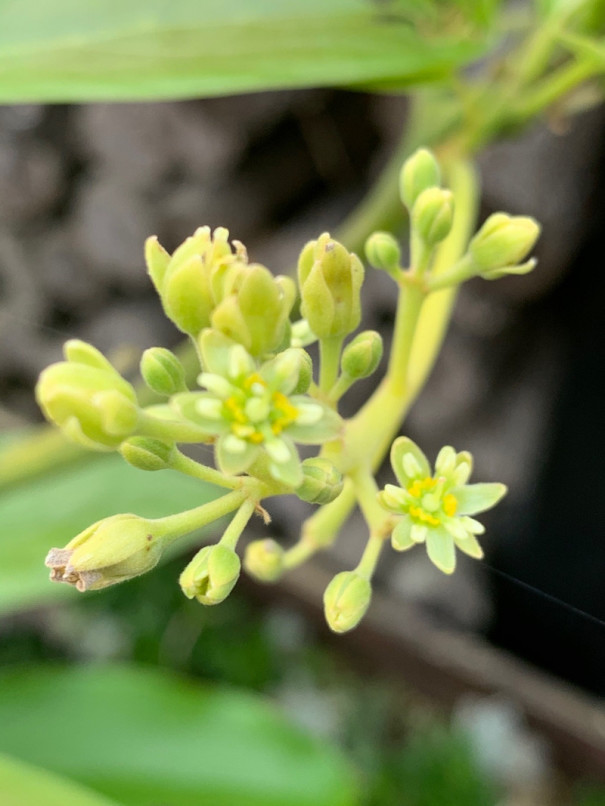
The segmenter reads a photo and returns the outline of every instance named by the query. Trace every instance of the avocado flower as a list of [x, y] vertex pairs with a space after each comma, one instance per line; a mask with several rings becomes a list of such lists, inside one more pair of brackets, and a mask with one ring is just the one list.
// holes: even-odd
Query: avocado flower
[[296, 394], [302, 387], [309, 387], [308, 355], [300, 348], [289, 348], [260, 366], [244, 348], [212, 330], [205, 330], [200, 341], [200, 350], [205, 370], [197, 380], [206, 391], [185, 393], [174, 397], [171, 402], [180, 415], [216, 437], [216, 458], [219, 468], [228, 475], [247, 472], [255, 462], [264, 456], [268, 461], [268, 471], [273, 479], [290, 487], [299, 487], [303, 481], [303, 471], [295, 443], [320, 444], [337, 436], [343, 423], [335, 411], [323, 403], [303, 394]]
[[465, 451], [457, 453], [450, 445], [442, 448], [437, 457], [433, 473], [425, 455], [413, 441], [406, 437], [399, 437], [393, 444], [391, 451], [391, 464], [400, 486], [389, 484], [377, 495], [383, 508], [401, 516], [392, 533], [391, 542], [395, 550], [402, 551], [425, 542], [429, 558], [443, 573], [450, 574], [455, 570], [456, 560], [455, 548], [476, 559], [483, 558], [483, 552], [475, 536], [485, 532], [483, 525], [472, 516], [491, 508], [507, 493], [506, 485], [498, 483], [484, 483], [468, 484], [472, 469], [472, 455]]

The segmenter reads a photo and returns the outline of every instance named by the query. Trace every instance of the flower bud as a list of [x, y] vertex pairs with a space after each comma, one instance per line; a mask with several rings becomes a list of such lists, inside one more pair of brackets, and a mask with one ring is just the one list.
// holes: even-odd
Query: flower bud
[[419, 195], [412, 210], [412, 225], [414, 230], [427, 246], [434, 246], [445, 238], [449, 233], [452, 227], [454, 211], [454, 198], [451, 191], [436, 187], [432, 187], [425, 190]]
[[142, 356], [140, 366], [141, 375], [148, 387], [158, 395], [171, 396], [179, 392], [187, 391], [185, 380], [185, 372], [183, 366], [179, 360], [170, 350], [158, 347], [146, 349]]
[[400, 269], [401, 253], [400, 247], [397, 241], [390, 233], [384, 232], [375, 232], [367, 239], [365, 247], [366, 256], [370, 264], [376, 268], [384, 270], [395, 276], [399, 273]]
[[412, 156], [405, 161], [400, 174], [400, 196], [402, 201], [407, 207], [411, 211], [417, 199], [424, 190], [440, 186], [440, 171], [439, 166], [434, 156], [429, 150], [423, 148], [417, 150]]
[[244, 567], [248, 573], [260, 581], [269, 583], [275, 581], [282, 575], [284, 568], [283, 564], [284, 550], [277, 542], [271, 538], [252, 541], [246, 548], [244, 563]]
[[301, 312], [307, 320], [312, 331], [320, 338], [344, 336], [356, 329], [361, 318], [360, 291], [364, 274], [363, 266], [357, 256], [348, 252], [344, 246], [330, 238], [329, 234], [325, 233], [317, 241], [307, 244], [303, 250], [299, 259], [298, 271], [302, 302]]
[[503, 213], [495, 213], [489, 217], [471, 241], [469, 247], [469, 252], [480, 273], [489, 272], [520, 263], [524, 259], [534, 246], [540, 233], [540, 226], [533, 218], [521, 216], [513, 216]]
[[341, 472], [327, 459], [320, 457], [314, 457], [302, 461], [302, 467], [304, 478], [303, 483], [295, 490], [296, 494], [301, 500], [322, 505], [329, 503], [338, 497], [342, 491], [344, 482]]
[[135, 436], [123, 442], [119, 449], [122, 456], [129, 464], [139, 469], [147, 471], [156, 471], [170, 468], [170, 464], [171, 458], [174, 452], [174, 445], [165, 443], [154, 438]]
[[211, 234], [210, 227], [201, 227], [177, 248], [171, 257], [164, 251], [155, 238], [147, 239], [145, 255], [149, 273], [159, 294], [165, 313], [180, 330], [193, 336], [209, 325], [212, 312], [225, 294], [231, 293], [234, 281], [245, 269], [245, 250], [237, 246], [234, 254], [228, 242], [229, 231], [219, 227]]
[[324, 592], [324, 610], [327, 623], [334, 632], [343, 633], [353, 629], [363, 617], [369, 606], [371, 599], [372, 591], [370, 582], [353, 571], [338, 573], [332, 580]]
[[283, 343], [289, 315], [295, 299], [296, 291], [293, 281], [286, 277], [274, 277], [269, 270], [258, 264], [248, 266], [238, 290], [224, 297], [213, 313], [211, 319], [212, 327], [245, 347], [250, 354], [259, 357], [274, 351]]
[[382, 357], [383, 349], [382, 337], [375, 331], [368, 330], [358, 334], [345, 348], [342, 355], [341, 366], [343, 374], [353, 379], [361, 379], [369, 376], [376, 370]]
[[219, 604], [226, 599], [236, 583], [240, 573], [240, 560], [237, 554], [231, 549], [219, 543], [215, 545], [202, 548], [185, 568], [180, 577], [179, 583], [186, 596], [190, 599], [195, 598], [202, 604], [211, 605]]
[[36, 398], [46, 417], [57, 425], [69, 438], [90, 449], [105, 451], [114, 449], [135, 430], [139, 416], [135, 392], [132, 386], [122, 378], [101, 353], [83, 342], [72, 341], [65, 344], [65, 354], [68, 360], [51, 365], [42, 372], [36, 386]]
[[64, 549], [52, 548], [44, 562], [51, 570], [50, 580], [72, 584], [80, 591], [100, 589], [132, 578], [152, 569], [160, 559], [164, 546], [164, 538], [154, 534], [155, 522], [141, 518], [133, 514], [121, 514], [104, 519], [90, 526], [70, 541]]

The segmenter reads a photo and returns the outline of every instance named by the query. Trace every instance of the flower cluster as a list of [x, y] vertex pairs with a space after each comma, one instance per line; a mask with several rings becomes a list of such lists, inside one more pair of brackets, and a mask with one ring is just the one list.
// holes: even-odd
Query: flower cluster
[[[193, 371], [172, 352], [157, 346], [143, 352], [140, 376], [157, 401], [146, 407], [135, 389], [96, 348], [75, 339], [65, 344], [65, 359], [41, 373], [35, 394], [45, 416], [85, 449], [119, 452], [129, 464], [147, 472], [176, 471], [223, 489], [223, 494], [194, 509], [151, 520], [131, 514], [113, 516], [90, 526], [61, 549], [52, 549], [46, 559], [52, 578], [84, 590], [103, 588], [150, 570], [174, 540], [226, 517], [231, 518], [217, 544], [205, 546], [188, 562], [179, 579], [184, 595], [205, 605], [217, 605], [228, 596], [243, 570], [263, 582], [272, 582], [333, 542], [357, 502], [368, 525], [368, 540], [357, 567], [337, 573], [324, 592], [324, 613], [331, 630], [341, 633], [354, 628], [372, 603], [372, 576], [387, 539], [398, 552], [425, 543], [430, 560], [447, 575], [456, 569], [456, 548], [475, 559], [484, 556], [476, 537], [485, 531], [474, 516], [498, 503], [507, 490], [501, 483], [469, 484], [473, 462], [469, 453], [443, 447], [432, 470], [423, 452], [408, 437], [393, 438], [416, 391], [417, 378], [427, 376], [429, 351], [418, 350], [426, 300], [432, 293], [478, 276], [488, 279], [529, 271], [536, 263], [526, 259], [540, 231], [534, 219], [496, 213], [465, 243], [469, 222], [459, 226], [455, 192], [441, 186], [441, 171], [433, 154], [422, 148], [403, 164], [399, 193], [410, 219], [410, 266], [400, 266], [403, 250], [390, 233], [374, 233], [365, 245], [369, 262], [392, 276], [399, 299], [386, 374], [359, 411], [347, 421], [339, 414], [340, 400], [354, 384], [376, 372], [382, 364], [383, 341], [376, 331], [356, 332], [362, 319], [361, 293], [365, 270], [360, 258], [326, 233], [305, 245], [298, 259], [297, 282], [249, 261], [245, 247], [222, 228], [201, 227], [170, 255], [153, 236], [145, 244], [147, 268], [167, 316], [192, 342], [190, 359], [198, 358]], [[241, 562], [237, 543], [255, 513], [270, 521], [262, 503], [266, 497], [291, 494], [320, 508], [303, 523], [300, 539], [288, 548], [269, 537], [252, 540]], [[391, 462], [398, 482], [379, 490], [373, 473], [392, 441]], [[194, 460], [179, 446], [198, 443], [214, 445], [214, 468]], [[320, 445], [318, 453], [301, 461], [297, 445]], [[318, 367], [305, 348], [318, 341]], [[289, 321], [298, 294], [302, 319]]]

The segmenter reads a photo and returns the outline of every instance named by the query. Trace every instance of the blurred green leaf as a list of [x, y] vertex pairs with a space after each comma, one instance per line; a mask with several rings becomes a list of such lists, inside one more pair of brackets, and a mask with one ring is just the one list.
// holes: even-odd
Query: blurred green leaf
[[156, 804], [173, 806], [350, 806], [355, 803], [354, 781], [347, 763], [328, 745], [305, 735], [256, 697], [230, 689], [202, 687], [188, 679], [137, 667], [103, 666], [6, 674], [0, 675], [0, 749], [73, 778], [133, 806]]
[[[60, 547], [93, 522], [101, 518], [122, 512], [131, 512], [147, 517], [159, 517], [200, 505], [216, 495], [216, 489], [192, 479], [170, 471], [146, 473], [129, 466], [118, 455], [109, 455], [38, 478], [0, 495], [0, 613], [38, 604], [45, 601], [78, 594], [68, 586], [48, 582], [48, 571], [43, 565], [45, 556], [52, 546]], [[187, 545], [186, 541], [180, 541], [175, 546]]]
[[35, 804], [42, 806], [119, 806], [116, 802], [48, 772], [0, 754], [0, 803], [4, 806], [27, 806]]
[[[432, 29], [433, 10], [441, 4], [411, 0], [379, 2], [372, 0], [177, 0], [87, 0], [57, 0], [51, 3], [34, 0], [3, 0], [0, 4], [0, 102], [53, 102], [193, 97], [282, 88], [352, 84], [388, 80], [401, 85], [440, 78], [480, 54], [480, 46], [466, 31]], [[491, 5], [491, 0], [482, 0], [481, 9]]]

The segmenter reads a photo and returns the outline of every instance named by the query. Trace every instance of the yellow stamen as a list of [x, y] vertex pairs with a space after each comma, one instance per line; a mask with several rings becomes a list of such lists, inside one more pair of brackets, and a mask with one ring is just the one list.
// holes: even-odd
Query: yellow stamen
[[448, 493], [443, 500], [443, 509], [448, 517], [452, 517], [456, 514], [457, 508], [457, 500], [452, 493]]
[[415, 519], [432, 526], [436, 526], [440, 524], [439, 519], [428, 513], [424, 511], [421, 507], [417, 507], [411, 506], [409, 509], [409, 514]]

